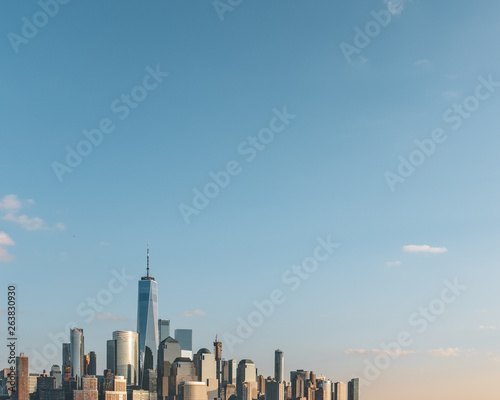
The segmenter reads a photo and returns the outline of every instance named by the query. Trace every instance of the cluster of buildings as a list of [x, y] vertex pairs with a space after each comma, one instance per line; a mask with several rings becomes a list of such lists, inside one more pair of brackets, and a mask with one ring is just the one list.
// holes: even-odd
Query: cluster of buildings
[[215, 338], [213, 352], [204, 347], [194, 354], [192, 350], [192, 331], [188, 329], [176, 329], [173, 338], [170, 334], [170, 321], [158, 318], [158, 284], [149, 274], [149, 252], [148, 248], [146, 276], [141, 278], [138, 285], [137, 331], [115, 331], [107, 342], [106, 351], [106, 368], [101, 376], [97, 374], [97, 357], [94, 351], [85, 355], [83, 329], [75, 328], [70, 330], [70, 343], [62, 343], [62, 368], [55, 364], [48, 373], [29, 373], [28, 358], [22, 353], [16, 358], [15, 387], [11, 369], [0, 370], [0, 399], [23, 400], [245, 400], [359, 400], [359, 379], [353, 379], [347, 384], [340, 382], [334, 383], [323, 376], [304, 370], [291, 371], [289, 381], [285, 381], [284, 356], [281, 350], [275, 350], [274, 377], [260, 376], [252, 360], [222, 360], [222, 343]]

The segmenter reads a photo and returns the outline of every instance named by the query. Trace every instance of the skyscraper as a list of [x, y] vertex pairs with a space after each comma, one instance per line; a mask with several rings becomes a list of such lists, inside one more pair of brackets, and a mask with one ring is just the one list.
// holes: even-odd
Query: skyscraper
[[107, 341], [107, 369], [110, 369], [115, 375], [124, 377], [128, 385], [138, 385], [138, 375], [139, 371], [138, 358], [139, 352], [138, 347], [139, 338], [137, 332], [127, 331], [115, 331], [113, 334], [113, 339]]
[[62, 346], [62, 368], [63, 380], [66, 380], [70, 378], [71, 374], [71, 347], [70, 343], [63, 343]]
[[138, 282], [138, 301], [137, 324], [137, 331], [139, 335], [139, 367], [140, 365], [139, 385], [143, 382], [144, 371], [148, 369], [155, 369], [157, 366], [157, 354], [159, 342], [158, 319], [158, 289], [157, 282], [149, 274], [149, 245], [147, 251], [147, 275]]
[[97, 366], [96, 353], [93, 351], [92, 350], [89, 354], [89, 364], [87, 372], [88, 375], [95, 376], [97, 375]]
[[181, 353], [182, 357], [186, 357], [192, 359], [193, 355], [192, 348], [192, 329], [175, 329], [175, 339], [178, 341], [181, 348]]
[[28, 357], [24, 357], [24, 353], [21, 353], [19, 357], [16, 357], [16, 385], [15, 398], [18, 400], [29, 400], [29, 380]]
[[256, 382], [256, 368], [252, 360], [244, 359], [239, 362], [237, 369], [237, 395], [238, 399], [243, 399], [244, 383], [246, 382], [250, 383], [252, 382]]
[[345, 383], [341, 382], [336, 382], [334, 385], [334, 400], [346, 400], [346, 387]]
[[80, 389], [81, 385], [81, 378], [84, 373], [84, 340], [83, 329], [79, 328], [75, 328], [70, 330], [70, 341], [71, 363], [71, 376], [76, 378], [77, 385]]
[[160, 319], [158, 320], [159, 338], [159, 343], [160, 343], [164, 340], [170, 336], [170, 320], [166, 319]]
[[55, 388], [57, 389], [62, 388], [62, 373], [60, 367], [57, 365], [53, 365], [50, 371], [50, 376], [54, 377], [55, 379]]
[[278, 350], [275, 351], [275, 380], [278, 382], [284, 382], [284, 356], [282, 351], [278, 349]]
[[359, 400], [359, 378], [354, 378], [348, 382], [348, 400]]

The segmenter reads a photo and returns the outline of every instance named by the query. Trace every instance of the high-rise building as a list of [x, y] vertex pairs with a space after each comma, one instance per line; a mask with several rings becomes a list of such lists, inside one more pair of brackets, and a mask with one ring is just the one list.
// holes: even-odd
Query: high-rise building
[[111, 370], [113, 374], [124, 377], [128, 385], [138, 385], [139, 364], [138, 360], [139, 352], [139, 337], [138, 333], [130, 331], [115, 331], [113, 334], [113, 339], [107, 341], [107, 363], [106, 368]]
[[176, 329], [174, 334], [176, 341], [177, 339], [181, 348], [181, 353], [182, 357], [193, 359], [192, 344], [192, 329]]
[[272, 380], [268, 379], [265, 383], [265, 396], [266, 400], [285, 400], [284, 393], [284, 382], [282, 381]]
[[334, 400], [346, 400], [346, 387], [345, 383], [341, 382], [336, 382], [334, 385]]
[[198, 381], [204, 382], [207, 386], [207, 394], [209, 399], [218, 398], [219, 394], [218, 393], [219, 387], [217, 377], [217, 369], [215, 355], [211, 353], [208, 349], [203, 348], [198, 351], [194, 357], [194, 363], [196, 370]]
[[275, 380], [278, 382], [284, 382], [284, 355], [282, 351], [278, 349], [278, 350], [275, 351]]
[[74, 400], [98, 400], [98, 395], [97, 384], [98, 380], [96, 377], [86, 376], [82, 376], [81, 379], [81, 385], [82, 389], [73, 391]]
[[160, 343], [164, 340], [170, 336], [170, 320], [166, 319], [159, 319], [158, 321], [159, 337], [159, 341]]
[[87, 375], [96, 376], [97, 374], [97, 366], [96, 353], [93, 351], [92, 351], [88, 354], [89, 358], [89, 362], [87, 371]]
[[29, 373], [28, 376], [28, 394], [31, 395], [31, 394], [36, 392], [37, 388], [38, 378], [40, 375], [39, 373]]
[[217, 399], [221, 399], [222, 381], [222, 342], [219, 341], [216, 335], [216, 338], [213, 344], [214, 344], [214, 353], [216, 365], [216, 375], [218, 390], [217, 395]]
[[164, 362], [169, 362], [171, 365], [177, 358], [181, 357], [181, 349], [178, 341], [172, 337], [168, 337], [162, 341], [159, 346], [158, 355], [158, 370], [162, 366]]
[[106, 388], [110, 390], [105, 390], [104, 395], [104, 400], [127, 400], [127, 390], [126, 386], [127, 384], [125, 378], [122, 376], [114, 376], [112, 379], [108, 388]]
[[73, 328], [70, 332], [70, 343], [71, 365], [71, 376], [76, 378], [78, 388], [82, 387], [81, 386], [81, 378], [84, 374], [84, 340], [83, 329], [79, 328]]
[[153, 369], [157, 367], [157, 354], [159, 342], [158, 317], [158, 286], [156, 281], [149, 274], [149, 245], [147, 251], [147, 274], [138, 283], [137, 331], [139, 335], [139, 367], [140, 371], [139, 380], [142, 385], [144, 371], [148, 369]]
[[62, 368], [63, 380], [68, 380], [71, 376], [71, 344], [69, 343], [63, 343], [62, 346]]
[[359, 378], [354, 378], [348, 382], [348, 400], [359, 400]]
[[16, 357], [16, 387], [15, 396], [16, 400], [29, 400], [29, 380], [28, 357], [24, 357], [24, 353], [21, 353], [19, 357]]
[[292, 388], [291, 386], [292, 395], [292, 399], [299, 399], [305, 396], [305, 380], [303, 379], [301, 374], [297, 374], [292, 377], [291, 380]]
[[[238, 399], [243, 399], [243, 395], [244, 383], [249, 382], [256, 382], [256, 368], [252, 360], [244, 359], [239, 362], [237, 369], [237, 395]], [[248, 386], [247, 390], [251, 390], [251, 386]], [[248, 397], [251, 394], [246, 393]], [[256, 390], [256, 383], [255, 388]], [[249, 398], [252, 399], [252, 397]]]
[[237, 371], [237, 360], [233, 359], [225, 361], [223, 361], [223, 383], [225, 384], [236, 385]]
[[51, 376], [55, 378], [55, 388], [58, 389], [62, 388], [62, 373], [60, 368], [58, 365], [54, 365], [51, 367], [50, 376]]
[[332, 400], [332, 382], [329, 380], [323, 380], [319, 383], [319, 387], [324, 390], [324, 399], [331, 400]]
[[179, 386], [179, 400], [207, 400], [208, 398], [207, 393], [207, 389], [206, 385], [202, 382], [182, 382]]

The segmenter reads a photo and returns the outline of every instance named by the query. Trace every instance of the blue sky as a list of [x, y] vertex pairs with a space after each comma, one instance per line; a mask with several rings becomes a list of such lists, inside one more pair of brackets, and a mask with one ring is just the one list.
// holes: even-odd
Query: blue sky
[[[160, 287], [159, 316], [171, 319], [172, 328], [194, 328], [194, 348], [210, 347], [215, 335], [236, 331], [239, 317], [245, 318], [277, 288], [287, 297], [253, 334], [224, 354], [225, 358], [252, 358], [263, 375], [272, 375], [273, 350], [282, 348], [287, 369], [311, 369], [336, 381], [365, 375], [365, 362], [380, 354], [381, 344], [394, 340], [401, 331], [409, 331], [414, 341], [363, 391], [365, 399], [468, 398], [481, 386], [486, 397], [492, 393], [492, 377], [500, 371], [498, 347], [498, 296], [499, 210], [498, 111], [500, 96], [498, 2], [408, 1], [244, 1], [220, 16], [212, 2], [72, 2], [60, 5], [31, 38], [22, 38], [24, 25], [42, 17], [38, 2], [5, 3], [0, 18], [3, 34], [0, 46], [2, 57], [0, 124], [0, 265], [5, 299], [8, 283], [17, 284], [19, 349], [32, 357], [72, 320], [84, 329], [86, 351], [96, 350], [99, 370], [105, 367], [105, 342], [115, 330], [136, 328], [137, 279], [145, 273], [146, 242], [151, 246], [151, 270]], [[422, 334], [408, 323], [410, 315], [440, 297], [445, 284], [456, 279], [467, 288]], [[341, 244], [295, 292], [282, 282], [283, 273], [312, 255], [320, 237]], [[90, 323], [77, 312], [78, 305], [107, 288], [114, 272], [124, 270], [131, 278]], [[386, 173], [397, 174], [401, 161], [420, 151], [414, 141], [431, 141], [437, 129], [446, 138], [409, 174], [390, 186]], [[195, 209], [193, 188], [202, 191], [233, 159], [240, 168], [204, 209]], [[249, 162], [239, 146], [270, 126], [277, 113], [293, 114]], [[67, 147], [75, 151], [87, 132], [102, 125], [110, 130], [97, 145], [79, 148], [89, 152], [74, 168], [67, 165]], [[365, 46], [346, 58], [340, 45], [356, 46], [355, 34], [379, 26]], [[198, 211], [186, 220], [179, 208], [182, 203]], [[60, 354], [46, 358], [46, 367], [60, 363]], [[383, 28], [371, 12], [391, 18]], [[468, 116], [449, 122], [459, 106]], [[67, 169], [58, 178], [54, 165]], [[121, 95], [133, 96], [130, 105]]]

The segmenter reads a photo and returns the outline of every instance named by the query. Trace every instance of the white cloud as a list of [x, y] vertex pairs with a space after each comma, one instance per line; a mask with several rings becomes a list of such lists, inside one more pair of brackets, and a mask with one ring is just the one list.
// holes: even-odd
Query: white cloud
[[407, 245], [402, 247], [405, 252], [419, 253], [421, 252], [428, 253], [444, 253], [448, 251], [447, 248], [443, 247], [432, 247], [428, 245]]
[[96, 314], [96, 318], [100, 320], [117, 321], [124, 321], [128, 319], [124, 317], [117, 316], [109, 312], [102, 312], [104, 313], [100, 313]]
[[47, 230], [48, 228], [45, 222], [42, 218], [36, 217], [30, 218], [26, 215], [17, 215], [13, 213], [9, 212], [2, 219], [13, 222], [19, 224], [23, 228], [29, 231], [43, 230]]
[[390, 267], [395, 266], [401, 265], [403, 263], [400, 261], [388, 261], [390, 262], [386, 262], [386, 266]]
[[444, 76], [449, 79], [452, 80], [456, 80], [459, 76], [458, 74], [445, 74]]
[[409, 1], [407, 0], [383, 0], [386, 5], [389, 12], [394, 15], [398, 15], [401, 14], [404, 9], [405, 4]]
[[6, 195], [0, 201], [0, 209], [6, 210], [9, 211], [18, 211], [21, 207], [21, 203], [17, 196], [15, 195]]
[[434, 356], [441, 357], [456, 357], [460, 355], [461, 351], [459, 348], [449, 348], [445, 349], [441, 348], [442, 349], [429, 350], [428, 353]]
[[[45, 221], [39, 217], [30, 217], [26, 215], [18, 215], [23, 203], [25, 204], [34, 205], [35, 201], [31, 199], [21, 201], [17, 195], [11, 194], [3, 197], [0, 201], [0, 210], [2, 210], [6, 213], [2, 216], [2, 220], [13, 222], [19, 225], [24, 229], [29, 231], [48, 230], [49, 228]], [[55, 225], [53, 229], [64, 231], [66, 227], [64, 223], [60, 222]]]
[[413, 354], [417, 353], [415, 351], [407, 350], [399, 350], [391, 351], [383, 349], [373, 349], [370, 351], [363, 349], [348, 349], [344, 351], [345, 354], [349, 354], [362, 355], [369, 353], [376, 354], [384, 354], [394, 356], [404, 356]]
[[343, 352], [346, 354], [355, 354], [362, 355], [367, 353], [368, 352], [364, 349], [348, 349]]
[[3, 247], [6, 246], [14, 246], [15, 242], [11, 239], [9, 235], [2, 231], [0, 231], [0, 262], [10, 262], [14, 260], [15, 256], [12, 255], [8, 253], [8, 251]]
[[102, 241], [98, 244], [101, 246], [111, 246], [111, 243], [103, 241]]
[[184, 317], [191, 317], [199, 315], [202, 316], [206, 315], [206, 312], [202, 311], [204, 310], [197, 309], [195, 310], [193, 310], [185, 311], [183, 314]]

